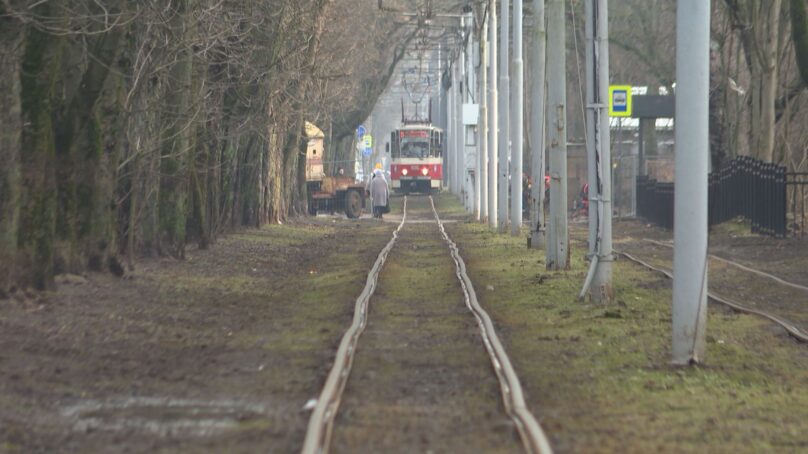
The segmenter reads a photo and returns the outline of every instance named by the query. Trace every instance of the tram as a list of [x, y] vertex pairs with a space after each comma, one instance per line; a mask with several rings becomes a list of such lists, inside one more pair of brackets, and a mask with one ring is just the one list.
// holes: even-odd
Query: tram
[[434, 126], [430, 123], [405, 124], [391, 133], [390, 149], [391, 157], [390, 172], [393, 189], [399, 193], [407, 193], [414, 192], [429, 193], [440, 190], [442, 186], [444, 134], [443, 130]]

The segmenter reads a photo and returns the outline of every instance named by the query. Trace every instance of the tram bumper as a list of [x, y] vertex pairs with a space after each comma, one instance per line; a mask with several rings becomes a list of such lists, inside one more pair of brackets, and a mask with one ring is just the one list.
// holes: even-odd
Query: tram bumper
[[399, 180], [393, 181], [393, 188], [405, 192], [428, 192], [434, 188], [439, 188], [440, 181], [438, 180], [433, 181], [430, 177], [401, 177]]

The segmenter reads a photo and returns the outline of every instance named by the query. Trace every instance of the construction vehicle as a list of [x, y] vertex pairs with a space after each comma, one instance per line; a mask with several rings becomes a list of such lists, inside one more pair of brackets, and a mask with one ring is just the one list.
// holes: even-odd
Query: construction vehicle
[[306, 165], [306, 179], [308, 198], [308, 210], [310, 215], [315, 215], [319, 212], [327, 212], [331, 213], [344, 212], [348, 218], [354, 219], [359, 217], [366, 205], [366, 194], [365, 187], [350, 176], [340, 175], [330, 176], [325, 175], [324, 159], [324, 134], [317, 126], [307, 121], [304, 128], [307, 140]]

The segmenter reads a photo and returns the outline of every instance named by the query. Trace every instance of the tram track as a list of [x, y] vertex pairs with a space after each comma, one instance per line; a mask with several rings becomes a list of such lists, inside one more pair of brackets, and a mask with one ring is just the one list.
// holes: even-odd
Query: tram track
[[466, 267], [456, 244], [451, 239], [446, 231], [435, 207], [434, 200], [430, 196], [430, 201], [435, 218], [444, 239], [449, 246], [456, 269], [456, 273], [463, 289], [465, 303], [477, 320], [483, 340], [500, 383], [503, 402], [507, 412], [515, 424], [527, 453], [548, 454], [552, 452], [549, 441], [532, 413], [528, 410], [521, 385], [508, 356], [497, 334], [490, 317], [478, 302], [472, 282], [466, 272]]
[[[488, 359], [495, 373], [496, 379], [491, 378], [491, 386], [498, 383], [502, 404], [520, 439], [524, 450], [529, 453], [552, 453], [551, 447], [536, 419], [528, 410], [524, 400], [522, 388], [509, 359], [495, 330], [490, 317], [478, 303], [472, 282], [466, 273], [465, 265], [456, 245], [447, 234], [437, 210], [433, 199], [429, 197], [430, 214], [434, 219], [433, 223], [437, 224], [440, 235], [429, 244], [437, 245], [436, 241], [442, 241], [447, 245], [450, 253], [441, 263], [454, 263], [454, 269], [451, 273], [455, 275], [462, 290], [465, 306], [474, 315], [481, 339], [488, 355]], [[327, 453], [331, 447], [335, 423], [342, 402], [358, 346], [358, 340], [368, 322], [368, 313], [370, 301], [379, 282], [379, 275], [386, 262], [389, 254], [407, 223], [407, 199], [405, 196], [402, 219], [389, 243], [382, 251], [368, 276], [366, 285], [355, 306], [353, 322], [343, 336], [330, 372], [310, 418], [302, 452], [307, 453]], [[353, 396], [348, 403], [350, 418], [340, 417], [337, 427], [352, 420], [356, 423], [358, 409], [350, 410], [352, 405], [361, 407], [372, 403], [365, 401], [369, 398], [368, 387], [376, 377], [366, 369], [368, 364], [378, 364], [379, 358], [360, 361], [361, 380], [351, 387], [353, 391], [348, 390], [348, 395]], [[430, 335], [412, 333], [402, 333], [402, 338], [396, 337], [394, 350], [382, 350], [389, 353], [400, 349], [411, 350], [418, 347], [419, 338]], [[466, 368], [476, 363], [475, 370], [482, 371], [485, 355], [479, 352], [480, 358], [469, 364]], [[450, 390], [462, 386], [480, 387], [480, 383], [468, 379], [464, 381], [470, 385], [460, 383], [451, 385]], [[383, 328], [371, 329], [371, 341], [379, 341], [378, 330]], [[346, 435], [342, 435], [342, 444], [337, 442], [334, 449], [346, 450], [345, 439]], [[383, 331], [386, 337], [397, 336], [385, 325]], [[423, 321], [414, 320], [418, 330], [427, 329]], [[443, 393], [441, 386], [437, 385], [438, 390], [427, 391], [428, 394]], [[426, 357], [422, 358], [415, 352], [416, 363], [427, 361]], [[355, 439], [357, 430], [354, 426], [350, 435]], [[442, 373], [440, 378], [455, 376], [455, 372], [449, 375]], [[373, 351], [386, 347], [381, 346], [362, 351]], [[399, 319], [409, 316], [405, 314], [394, 314]], [[463, 361], [462, 357], [453, 357], [453, 362]], [[458, 411], [458, 408], [446, 408], [447, 412]], [[361, 398], [353, 394], [363, 389]], [[388, 318], [392, 315], [379, 314], [382, 319]], [[428, 320], [432, 320], [433, 316], [422, 314]], [[388, 309], [396, 306], [387, 301]], [[371, 445], [361, 445], [366, 449], [371, 449]], [[388, 411], [402, 411], [399, 407]], [[413, 233], [424, 235], [424, 230]], [[422, 406], [417, 408], [423, 412], [426, 407]], [[372, 411], [361, 420], [367, 420]], [[447, 362], [443, 369], [450, 366], [451, 362]], [[373, 402], [375, 407], [384, 404]], [[433, 351], [430, 360], [435, 359]], [[454, 317], [462, 317], [462, 312]], [[432, 336], [436, 332], [433, 326]], [[460, 332], [460, 336], [469, 336]], [[428, 378], [430, 372], [424, 372]], [[422, 228], [426, 228], [425, 224], [421, 223]], [[447, 268], [446, 277], [450, 275]], [[473, 338], [465, 342], [473, 342]]]
[[404, 198], [402, 220], [394, 231], [390, 240], [380, 252], [367, 277], [366, 284], [357, 300], [351, 325], [343, 335], [335, 357], [334, 362], [318, 399], [312, 411], [304, 441], [302, 452], [309, 454], [328, 452], [333, 431], [333, 423], [339, 407], [343, 392], [350, 374], [359, 338], [367, 325], [369, 301], [375, 290], [378, 281], [378, 277], [389, 253], [395, 244], [407, 218], [407, 197]]
[[[751, 307], [727, 297], [708, 290], [708, 298], [715, 302], [722, 304], [736, 311], [762, 317], [782, 327], [791, 336], [801, 342], [808, 342], [808, 333], [792, 321], [768, 311]], [[770, 274], [746, 266], [733, 261], [709, 254], [709, 257], [742, 270], [774, 281], [781, 285], [800, 290], [808, 291], [806, 287], [782, 279]], [[673, 280], [672, 272], [652, 264], [633, 254], [625, 251], [615, 249], [616, 253], [645, 268], [661, 274], [667, 278]], [[673, 246], [656, 240], [642, 239], [647, 243], [672, 249]]]
[[[742, 270], [748, 272], [770, 279], [780, 284], [796, 289], [808, 292], [808, 287], [795, 283], [789, 281], [769, 273], [752, 268], [729, 259], [717, 256], [713, 254], [707, 254], [711, 258]], [[664, 247], [673, 249], [673, 244], [669, 244], [661, 241], [645, 238], [643, 238], [642, 241]]]

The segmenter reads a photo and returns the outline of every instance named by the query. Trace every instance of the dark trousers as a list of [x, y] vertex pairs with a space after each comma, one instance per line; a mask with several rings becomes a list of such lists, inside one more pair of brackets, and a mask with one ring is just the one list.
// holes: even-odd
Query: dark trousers
[[385, 207], [383, 206], [373, 206], [373, 217], [376, 218], [382, 218], [383, 211]]

